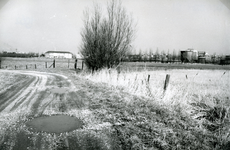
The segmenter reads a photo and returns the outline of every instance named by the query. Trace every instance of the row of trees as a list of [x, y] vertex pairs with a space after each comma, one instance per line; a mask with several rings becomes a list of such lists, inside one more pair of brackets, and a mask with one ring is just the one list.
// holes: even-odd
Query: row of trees
[[180, 60], [181, 58], [181, 56], [180, 51], [177, 51], [173, 50], [172, 54], [168, 49], [168, 52], [163, 51], [165, 50], [160, 51], [159, 52], [158, 47], [155, 52], [151, 49], [147, 52], [143, 53], [143, 52], [141, 49], [138, 54], [129, 53], [126, 58], [126, 61], [154, 61], [159, 62], [159, 61], [163, 62], [170, 61], [168, 62], [173, 62], [173, 61], [175, 62]]
[[[159, 52], [158, 47], [154, 53], [152, 49], [151, 49], [147, 52], [143, 53], [143, 52], [141, 49], [138, 54], [133, 54], [131, 53], [125, 57], [127, 58], [123, 60], [125, 61], [129, 61], [150, 62], [159, 62], [166, 63], [171, 62], [169, 63], [178, 62], [183, 62], [183, 60], [181, 58], [181, 52], [179, 51], [173, 50], [173, 52], [170, 52], [169, 49], [167, 53], [163, 50]], [[198, 55], [195, 59], [187, 63], [203, 63], [222, 64], [230, 64], [230, 56], [228, 55], [218, 55], [215, 53], [212, 55], [206, 55], [202, 58], [206, 58], [205, 59], [200, 61]]]
[[31, 57], [39, 57], [39, 53], [30, 52], [28, 53], [23, 53], [9, 52], [3, 51], [5, 52], [0, 52], [0, 57], [22, 57], [26, 58]]

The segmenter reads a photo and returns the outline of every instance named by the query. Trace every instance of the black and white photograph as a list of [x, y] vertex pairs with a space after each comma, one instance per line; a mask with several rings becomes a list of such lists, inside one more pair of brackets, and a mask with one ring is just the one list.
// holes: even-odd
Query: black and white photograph
[[230, 150], [230, 0], [0, 0], [0, 150]]

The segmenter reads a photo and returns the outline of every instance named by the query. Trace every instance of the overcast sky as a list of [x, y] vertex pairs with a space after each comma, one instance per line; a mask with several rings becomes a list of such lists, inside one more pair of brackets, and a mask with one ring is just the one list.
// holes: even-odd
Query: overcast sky
[[[215, 52], [218, 54], [230, 54], [230, 0], [123, 0], [123, 5], [132, 16], [137, 23], [137, 29], [136, 38], [131, 46], [138, 51], [141, 49], [148, 52], [150, 48], [155, 52], [157, 48], [161, 51], [170, 51], [182, 49], [192, 48], [212, 54]], [[83, 11], [88, 7], [92, 7], [94, 0], [3, 0], [0, 4], [0, 51], [4, 49], [12, 49], [24, 52], [38, 52], [40, 53], [51, 50], [63, 50], [78, 53], [81, 42], [81, 37], [80, 33], [83, 26]], [[98, 0], [99, 3], [105, 5], [107, 0]]]

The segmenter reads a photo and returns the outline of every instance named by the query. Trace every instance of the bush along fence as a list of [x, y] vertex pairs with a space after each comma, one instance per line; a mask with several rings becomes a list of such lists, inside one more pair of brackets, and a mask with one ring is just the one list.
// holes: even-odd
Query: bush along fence
[[46, 69], [53, 68], [66, 68], [78, 70], [83, 70], [85, 66], [84, 65], [84, 60], [70, 59], [56, 60], [58, 59], [48, 60], [28, 60], [30, 59], [26, 60], [27, 59], [23, 60], [12, 59], [6, 60], [8, 59], [1, 60], [1, 57], [0, 59], [0, 69], [35, 69], [48, 68]]

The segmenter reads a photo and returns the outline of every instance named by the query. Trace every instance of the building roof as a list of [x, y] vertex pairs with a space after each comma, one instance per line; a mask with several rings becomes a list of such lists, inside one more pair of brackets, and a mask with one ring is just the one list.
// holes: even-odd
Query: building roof
[[48, 51], [44, 53], [66, 53], [73, 54], [71, 52], [65, 51]]

